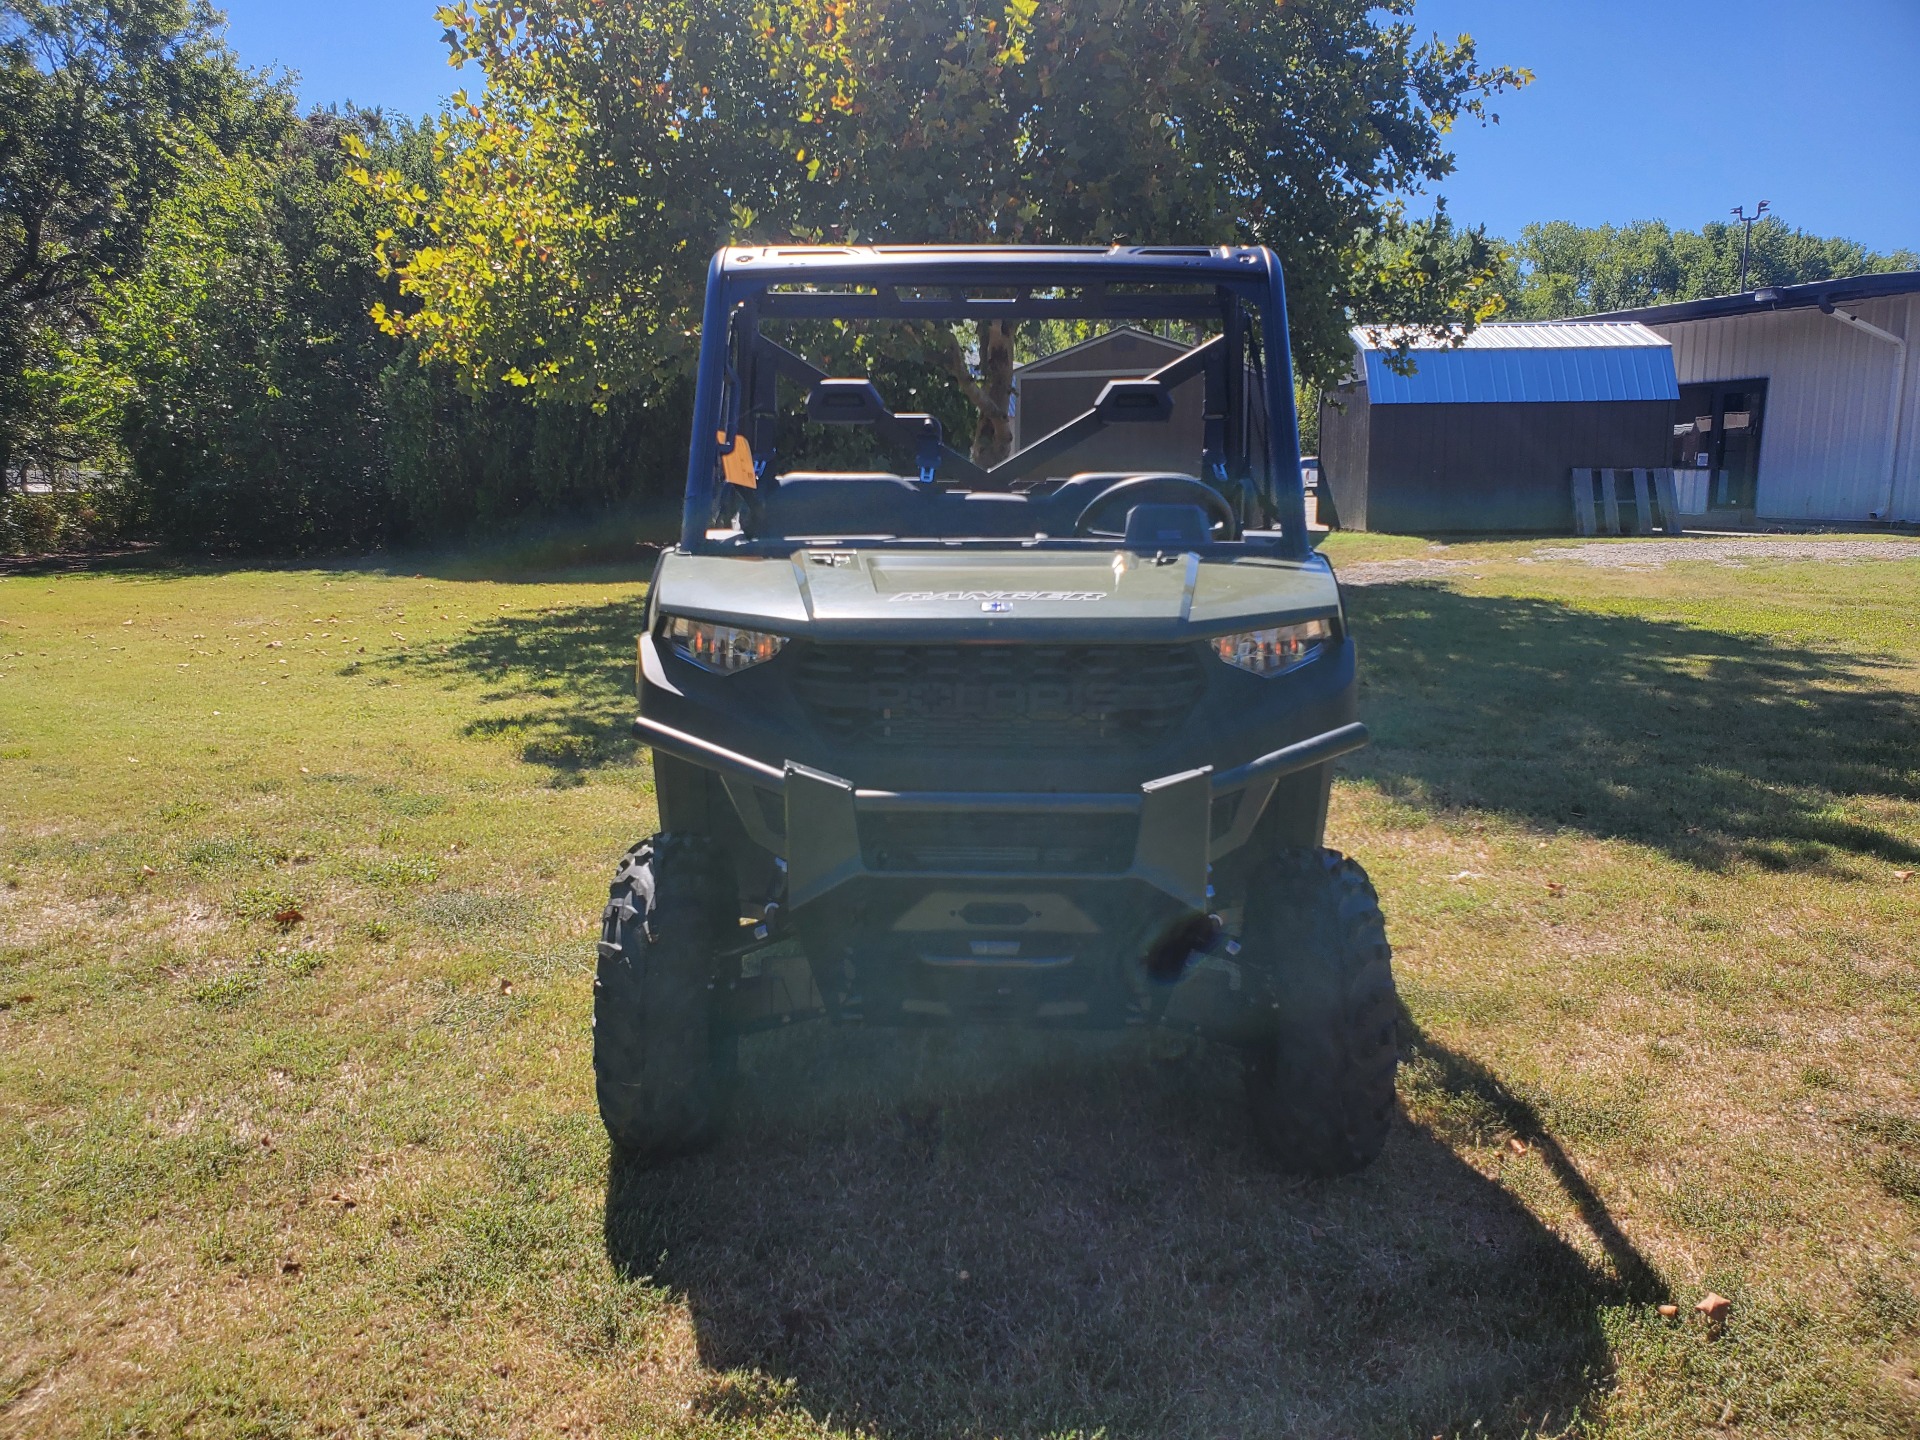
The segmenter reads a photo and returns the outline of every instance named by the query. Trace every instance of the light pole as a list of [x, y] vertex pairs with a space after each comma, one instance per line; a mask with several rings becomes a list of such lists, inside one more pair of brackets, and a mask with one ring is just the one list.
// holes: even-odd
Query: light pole
[[1761, 200], [1753, 214], [1748, 216], [1743, 205], [1735, 207], [1731, 213], [1744, 228], [1740, 275], [1737, 292], [1745, 292], [1747, 285], [1752, 227], [1771, 209], [1768, 201]]

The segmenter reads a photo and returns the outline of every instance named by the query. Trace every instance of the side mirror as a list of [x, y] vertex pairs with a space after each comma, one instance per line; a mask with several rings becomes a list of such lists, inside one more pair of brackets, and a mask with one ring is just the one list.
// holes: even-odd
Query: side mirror
[[822, 379], [814, 384], [808, 395], [807, 418], [811, 423], [861, 425], [877, 424], [890, 413], [875, 386], [867, 379]]
[[1104, 386], [1094, 404], [1094, 411], [1108, 423], [1165, 422], [1171, 418], [1173, 409], [1171, 393], [1159, 382], [1151, 379], [1119, 379], [1110, 381]]

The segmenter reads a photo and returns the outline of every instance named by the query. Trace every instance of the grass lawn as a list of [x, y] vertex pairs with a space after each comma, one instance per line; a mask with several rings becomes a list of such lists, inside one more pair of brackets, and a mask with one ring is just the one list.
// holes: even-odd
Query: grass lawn
[[[738, 1122], [713, 1153], [611, 1182], [590, 1091], [591, 947], [611, 865], [653, 822], [649, 769], [625, 732], [643, 585], [631, 569], [178, 569], [150, 566], [0, 577], [0, 1436], [364, 1436], [1914, 1436], [1920, 1428], [1920, 879], [1920, 728], [1920, 559], [1799, 562], [1753, 556], [1620, 568], [1530, 542], [1452, 546], [1336, 536], [1329, 551], [1369, 583], [1349, 591], [1376, 745], [1346, 763], [1330, 827], [1380, 884], [1408, 1011], [1403, 1121], [1374, 1169], [1339, 1183], [1290, 1181], [1254, 1150], [1228, 1059], [1156, 1037], [1045, 1043], [1015, 1035], [787, 1032], [750, 1041]], [[1710, 1289], [1733, 1303], [1718, 1327], [1692, 1311]]]

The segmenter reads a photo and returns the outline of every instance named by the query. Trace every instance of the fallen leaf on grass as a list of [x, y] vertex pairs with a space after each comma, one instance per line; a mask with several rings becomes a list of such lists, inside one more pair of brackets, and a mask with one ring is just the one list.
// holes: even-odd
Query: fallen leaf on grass
[[301, 922], [304, 918], [303, 913], [297, 908], [291, 906], [276, 912], [273, 917], [276, 924], [282, 927], [290, 927]]

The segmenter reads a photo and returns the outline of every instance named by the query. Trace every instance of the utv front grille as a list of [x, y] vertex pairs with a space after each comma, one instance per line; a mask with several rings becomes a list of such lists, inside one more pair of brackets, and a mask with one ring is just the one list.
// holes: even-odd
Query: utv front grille
[[1127, 871], [1133, 858], [1141, 822], [1136, 814], [1104, 815], [1025, 813], [885, 812], [860, 816], [859, 827], [864, 861], [875, 872], [1050, 874], [1118, 874]]
[[1095, 646], [999, 645], [905, 646], [809, 644], [799, 658], [796, 692], [823, 736], [842, 743], [926, 748], [1126, 748], [1152, 745], [1176, 731], [1196, 705], [1206, 682], [1202, 657], [1194, 646]]

